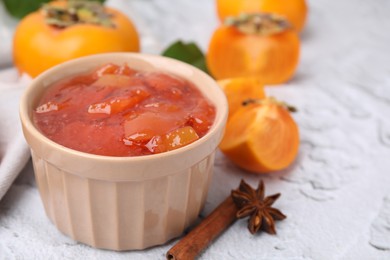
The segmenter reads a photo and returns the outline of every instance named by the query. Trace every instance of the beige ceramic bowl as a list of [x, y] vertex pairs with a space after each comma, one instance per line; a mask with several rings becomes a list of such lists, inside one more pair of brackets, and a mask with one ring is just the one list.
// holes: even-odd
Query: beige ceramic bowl
[[[163, 243], [182, 234], [183, 230], [195, 221], [204, 204], [212, 174], [215, 150], [221, 139], [227, 115], [227, 104], [224, 94], [210, 77], [196, 68], [178, 61], [167, 58], [142, 54], [122, 53], [111, 53], [82, 58], [64, 63], [45, 72], [33, 80], [21, 99], [20, 115], [25, 137], [31, 149], [37, 183], [46, 213], [58, 229], [74, 239], [98, 248], [117, 250], [141, 249]], [[114, 157], [94, 155], [73, 150], [60, 145], [48, 139], [37, 130], [32, 120], [32, 113], [46, 88], [59, 79], [88, 71], [106, 63], [127, 64], [133, 68], [145, 71], [163, 71], [177, 75], [194, 83], [217, 108], [215, 121], [210, 130], [204, 137], [189, 145], [173, 151], [154, 155], [135, 157]]]

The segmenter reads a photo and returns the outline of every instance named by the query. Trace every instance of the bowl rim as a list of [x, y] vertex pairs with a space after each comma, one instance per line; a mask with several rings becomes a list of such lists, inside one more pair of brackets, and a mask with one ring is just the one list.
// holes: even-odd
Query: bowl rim
[[[223, 91], [218, 85], [214, 79], [199, 69], [187, 63], [167, 57], [157, 55], [141, 53], [119, 52], [112, 53], [96, 54], [83, 57], [64, 62], [49, 69], [42, 73], [34, 79], [24, 91], [20, 100], [19, 111], [19, 115], [23, 126], [23, 130], [27, 129], [31, 135], [53, 148], [62, 152], [75, 156], [105, 162], [116, 162], [149, 161], [158, 158], [162, 159], [172, 157], [178, 154], [184, 153], [209, 141], [226, 123], [228, 111], [228, 105], [226, 97]], [[205, 79], [211, 86], [213, 85], [217, 94], [216, 96], [221, 104], [220, 106], [217, 106], [217, 102], [206, 97], [216, 107], [216, 117], [208, 132], [201, 138], [190, 144], [174, 150], [156, 154], [135, 156], [109, 156], [92, 154], [72, 149], [57, 143], [53, 141], [40, 132], [33, 122], [32, 114], [28, 114], [34, 109], [28, 106], [28, 99], [34, 96], [34, 90], [36, 85], [48, 78], [52, 75], [60, 72], [64, 67], [68, 68], [83, 62], [91, 62], [95, 60], [119, 56], [125, 57], [130, 60], [135, 58], [149, 63], [160, 62], [167, 62], [180, 65], [192, 71]], [[201, 92], [205, 96], [204, 92], [201, 88], [197, 87]], [[156, 66], [157, 69], [161, 69], [161, 67]], [[182, 77], [179, 72], [178, 76]], [[77, 73], [73, 73], [75, 76]]]

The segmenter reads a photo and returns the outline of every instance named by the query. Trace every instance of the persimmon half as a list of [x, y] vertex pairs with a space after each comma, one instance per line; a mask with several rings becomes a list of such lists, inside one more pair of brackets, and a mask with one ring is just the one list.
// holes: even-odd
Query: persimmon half
[[220, 26], [213, 34], [210, 41], [206, 58], [208, 69], [217, 80], [236, 77], [256, 77], [264, 84], [280, 84], [285, 82], [293, 76], [296, 70], [299, 61], [300, 45], [300, 41], [298, 35], [289, 26], [288, 22], [283, 18], [278, 16], [267, 14], [255, 14], [242, 16], [232, 20], [229, 24]]
[[228, 101], [229, 111], [228, 119], [230, 119], [233, 114], [241, 107], [244, 101], [251, 99], [261, 99], [265, 98], [264, 86], [258, 79], [254, 78], [233, 78], [217, 81], [218, 84], [224, 92], [226, 96]]
[[108, 7], [104, 7], [97, 2], [85, 1], [78, 1], [56, 1], [44, 6], [39, 10], [30, 14], [21, 20], [16, 29], [13, 42], [13, 57], [14, 63], [20, 73], [26, 73], [33, 77], [53, 66], [68, 60], [93, 54], [108, 52], [139, 52], [139, 37], [135, 27], [130, 19], [121, 12]]
[[222, 22], [228, 17], [233, 16], [237, 16], [243, 13], [255, 13], [259, 12], [274, 13], [280, 15], [285, 16], [293, 26], [296, 31], [299, 32], [303, 29], [305, 24], [308, 11], [307, 5], [305, 0], [216, 0], [216, 5], [219, 18]]
[[284, 104], [275, 100], [273, 97], [254, 102], [250, 102], [237, 111], [228, 122], [223, 139], [219, 147], [224, 154], [234, 163], [238, 166], [248, 171], [256, 173], [264, 173], [281, 170], [287, 167], [293, 162], [297, 155], [299, 146], [299, 130], [297, 125]]

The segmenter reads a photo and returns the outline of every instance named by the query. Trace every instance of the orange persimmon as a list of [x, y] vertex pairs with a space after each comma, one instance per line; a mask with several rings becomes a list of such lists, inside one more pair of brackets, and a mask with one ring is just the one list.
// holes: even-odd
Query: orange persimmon
[[215, 31], [210, 41], [206, 59], [207, 65], [212, 75], [217, 79], [223, 79], [235, 77], [257, 77], [264, 84], [278, 84], [283, 83], [291, 78], [294, 74], [298, 65], [300, 49], [300, 42], [297, 34], [288, 26], [288, 22], [284, 19], [278, 16], [266, 14], [257, 14], [255, 15], [241, 16], [236, 19], [231, 21], [231, 25], [223, 25]]
[[290, 165], [297, 156], [299, 144], [299, 131], [285, 104], [277, 101], [273, 97], [255, 102], [250, 102], [238, 110], [227, 123], [224, 137], [219, 147], [223, 153], [237, 165], [242, 168], [255, 173], [265, 173], [283, 169]]
[[50, 67], [71, 59], [93, 54], [108, 52], [122, 52], [139, 51], [139, 36], [133, 24], [123, 13], [108, 7], [101, 6], [98, 2], [84, 1], [79, 0], [66, 2], [62, 1], [53, 2], [44, 6], [39, 10], [30, 14], [21, 20], [16, 29], [13, 42], [13, 57], [14, 63], [20, 73], [26, 73], [34, 77]]
[[261, 99], [265, 98], [264, 86], [258, 79], [254, 78], [234, 78], [230, 79], [221, 80], [217, 81], [218, 84], [224, 92], [228, 100], [229, 112], [228, 119], [242, 106], [243, 102], [249, 99]]
[[308, 10], [307, 5], [305, 0], [216, 0], [216, 4], [218, 15], [221, 21], [224, 21], [227, 17], [232, 16], [237, 16], [243, 13], [255, 13], [260, 12], [273, 13], [284, 16], [286, 17], [296, 30], [298, 33], [302, 30], [305, 24], [306, 19]]

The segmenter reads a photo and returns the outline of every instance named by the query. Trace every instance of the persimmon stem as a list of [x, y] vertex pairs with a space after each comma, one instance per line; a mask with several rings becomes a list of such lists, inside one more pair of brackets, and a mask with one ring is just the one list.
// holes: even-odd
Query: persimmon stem
[[283, 101], [280, 101], [273, 97], [269, 97], [265, 99], [252, 99], [250, 98], [243, 101], [241, 105], [246, 106], [250, 104], [275, 104], [285, 108], [286, 109], [290, 112], [297, 112], [298, 110], [293, 106]]
[[236, 17], [230, 17], [226, 18], [224, 24], [228, 26], [232, 26], [236, 27], [238, 31], [247, 34], [266, 35], [270, 35], [280, 33], [287, 30], [291, 28], [290, 24], [286, 18], [282, 16], [270, 13], [262, 13], [252, 13], [248, 14], [244, 13]]
[[108, 27], [116, 27], [111, 20], [112, 15], [106, 12], [103, 5], [98, 2], [82, 0], [72, 1], [67, 1], [65, 6], [58, 6], [47, 4], [43, 5], [43, 11], [45, 18], [45, 22], [50, 25], [60, 28], [65, 28], [77, 24], [93, 24]]
[[261, 100], [259, 99], [247, 99], [243, 101], [242, 104], [244, 106], [246, 106], [250, 104], [260, 104], [261, 102]]

